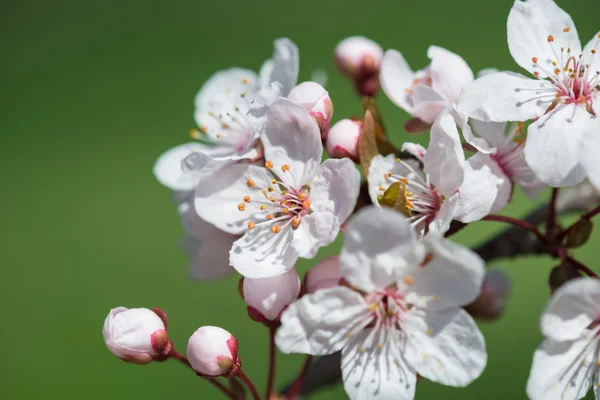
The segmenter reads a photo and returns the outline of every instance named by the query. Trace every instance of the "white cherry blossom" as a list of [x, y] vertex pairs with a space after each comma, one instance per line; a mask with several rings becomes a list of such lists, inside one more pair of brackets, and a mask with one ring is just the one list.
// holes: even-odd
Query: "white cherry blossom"
[[368, 172], [369, 192], [372, 202], [379, 207], [379, 198], [394, 182], [402, 182], [407, 186], [405, 192], [407, 208], [406, 213], [413, 228], [420, 238], [429, 233], [439, 234], [447, 231], [453, 218], [465, 222], [469, 222], [480, 219], [489, 213], [497, 197], [498, 191], [489, 166], [480, 166], [472, 158], [465, 162], [464, 153], [461, 146], [459, 134], [453, 117], [445, 109], [432, 126], [430, 142], [427, 150], [418, 144], [405, 143], [401, 149], [411, 152], [420, 163], [400, 160], [393, 155], [384, 156], [378, 155], [372, 159]]
[[414, 399], [417, 374], [436, 382], [452, 386], [466, 386], [480, 375], [486, 364], [487, 358], [484, 339], [471, 317], [460, 307], [473, 301], [479, 293], [484, 275], [483, 261], [473, 252], [439, 238], [431, 237], [418, 241], [405, 217], [393, 210], [370, 207], [360, 211], [349, 224], [340, 258], [341, 273], [348, 285], [318, 290], [293, 303], [282, 313], [282, 325], [277, 333], [276, 342], [281, 351], [317, 355], [329, 354], [342, 350], [341, 370], [345, 389], [351, 400]]
[[472, 71], [464, 60], [459, 56], [445, 49], [435, 46], [430, 46], [427, 53], [428, 57], [431, 61], [430, 65], [420, 70], [413, 72], [400, 52], [393, 50], [386, 51], [383, 60], [380, 75], [381, 86], [392, 102], [420, 121], [410, 125], [416, 125], [426, 130], [444, 109], [451, 108], [457, 101], [463, 86], [473, 81], [474, 77]]
[[[260, 90], [275, 82], [279, 84], [282, 93], [286, 95], [296, 83], [299, 64], [297, 47], [288, 39], [277, 39], [274, 44], [274, 53], [273, 58], [265, 62], [258, 76], [254, 71], [235, 67], [216, 72], [202, 87], [195, 98], [195, 110], [194, 117], [199, 129], [192, 131], [191, 135], [196, 141], [177, 146], [160, 156], [154, 167], [154, 173], [162, 184], [174, 190], [194, 190], [199, 178], [199, 169], [213, 159], [219, 160], [218, 166], [222, 167], [234, 161], [260, 158], [261, 152], [259, 138], [256, 127], [259, 123], [258, 119], [249, 113], [251, 103], [257, 96]], [[196, 168], [186, 168], [184, 160], [191, 155], [196, 157], [198, 153], [206, 156], [203, 165]]]
[[568, 281], [555, 292], [541, 318], [541, 329], [546, 338], [535, 352], [527, 387], [527, 394], [533, 400], [579, 400], [586, 396], [587, 392], [593, 387], [596, 399], [600, 399], [600, 279], [583, 277]]
[[533, 79], [511, 72], [491, 73], [480, 78], [465, 87], [458, 104], [471, 118], [494, 122], [536, 120], [528, 129], [528, 136], [524, 151], [528, 163], [541, 181], [555, 187], [570, 186], [579, 183], [587, 176], [596, 187], [600, 187], [600, 165], [597, 161], [597, 155], [600, 150], [600, 120], [597, 116], [599, 109], [599, 92], [598, 88], [600, 69], [597, 52], [600, 48], [600, 33], [594, 36], [582, 50], [575, 26], [570, 16], [551, 0], [515, 1], [508, 18], [507, 28], [509, 48], [512, 56], [519, 65], [533, 75]]
[[353, 162], [347, 159], [339, 160], [327, 160], [321, 164], [322, 148], [320, 132], [316, 121], [302, 106], [284, 98], [280, 98], [265, 107], [260, 133], [266, 162], [261, 166], [254, 164], [235, 164], [203, 176], [198, 185], [195, 196], [195, 208], [200, 217], [226, 232], [244, 235], [234, 243], [230, 253], [230, 264], [243, 275], [252, 278], [259, 278], [280, 275], [293, 267], [298, 257], [312, 258], [320, 247], [330, 244], [338, 234], [341, 225], [353, 211], [359, 191], [360, 177]]

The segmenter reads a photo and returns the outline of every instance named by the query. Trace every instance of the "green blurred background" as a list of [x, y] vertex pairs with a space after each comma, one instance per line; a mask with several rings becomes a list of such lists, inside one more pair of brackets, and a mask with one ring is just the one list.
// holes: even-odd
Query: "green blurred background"
[[[509, 54], [505, 39], [505, 24], [511, 0], [352, 1], [348, 0], [262, 1], [53, 1], [4, 1], [0, 2], [1, 155], [1, 256], [0, 299], [3, 305], [0, 335], [0, 396], [5, 399], [98, 399], [221, 398], [215, 390], [175, 362], [138, 367], [118, 361], [104, 347], [100, 331], [107, 311], [116, 306], [165, 308], [170, 320], [170, 334], [182, 351], [190, 334], [201, 325], [220, 325], [237, 335], [245, 368], [262, 390], [266, 374], [266, 329], [248, 320], [233, 277], [217, 283], [194, 282], [186, 279], [186, 258], [177, 246], [182, 231], [169, 192], [155, 181], [151, 170], [156, 157], [171, 146], [185, 142], [192, 124], [193, 96], [213, 71], [235, 65], [257, 69], [272, 52], [272, 40], [286, 35], [298, 44], [301, 54], [301, 79], [307, 80], [314, 68], [326, 68], [330, 78], [328, 88], [335, 105], [335, 120], [362, 112], [350, 84], [335, 73], [331, 55], [336, 42], [347, 36], [360, 33], [377, 41], [385, 48], [401, 49], [414, 69], [424, 66], [429, 44], [441, 45], [463, 56], [475, 71], [488, 67], [519, 70]], [[542, 256], [497, 262], [515, 281], [507, 315], [496, 323], [481, 324], [489, 349], [489, 364], [482, 377], [466, 389], [453, 389], [426, 382], [419, 384], [417, 399], [523, 399], [532, 353], [539, 342], [538, 317], [548, 297], [547, 273], [556, 262]], [[558, 3], [571, 12], [584, 43], [597, 32], [598, 0], [562, 1]], [[400, 127], [409, 116], [380, 95], [381, 108], [396, 144], [408, 139]], [[456, 239], [471, 246], [502, 228], [498, 223], [480, 222], [466, 228]], [[277, 381], [281, 385], [295, 375], [302, 357], [280, 357]], [[575, 255], [595, 268], [595, 246], [600, 243], [598, 232], [587, 246]], [[535, 205], [519, 194], [505, 213], [519, 216]], [[315, 399], [345, 398], [340, 386], [321, 392]], [[304, 272], [315, 261], [301, 261], [298, 268]], [[338, 250], [339, 243], [320, 253], [319, 257]]]

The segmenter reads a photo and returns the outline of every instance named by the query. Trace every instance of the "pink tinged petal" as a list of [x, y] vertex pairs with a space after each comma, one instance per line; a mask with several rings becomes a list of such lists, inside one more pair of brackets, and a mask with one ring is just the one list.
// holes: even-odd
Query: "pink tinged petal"
[[455, 122], [451, 115], [444, 111], [436, 120], [431, 130], [430, 141], [427, 151], [423, 161], [424, 165], [424, 171], [429, 175], [431, 183], [438, 189], [439, 193], [443, 194], [448, 197], [452, 196], [462, 183], [464, 175], [463, 167], [464, 161], [464, 154]]
[[[251, 196], [258, 200], [261, 196], [258, 188], [266, 188], [270, 185], [272, 177], [266, 169], [255, 165], [245, 164], [235, 164], [225, 168], [220, 169], [210, 174], [203, 176], [196, 189], [194, 203], [196, 211], [201, 218], [226, 232], [233, 234], [241, 234], [247, 230], [247, 222], [254, 219], [259, 210], [259, 205], [252, 203], [248, 204], [245, 211], [240, 211], [237, 206], [244, 201], [244, 197]], [[254, 181], [257, 186], [251, 189], [247, 186], [248, 179]]]
[[301, 218], [301, 222], [297, 229], [294, 231], [292, 245], [300, 257], [305, 258], [313, 258], [316, 254], [319, 248], [331, 244], [335, 239], [340, 230], [340, 222], [335, 215], [327, 211], [321, 212], [314, 212]]
[[230, 259], [230, 263], [241, 275], [251, 278], [264, 278], [279, 275], [288, 271], [293, 268], [299, 256], [292, 244], [294, 236], [294, 231], [290, 225], [281, 228], [280, 233], [273, 233], [269, 225], [258, 225], [253, 229], [248, 231], [241, 238], [234, 242], [229, 254]]
[[590, 123], [586, 125], [580, 144], [580, 150], [581, 164], [589, 180], [596, 188], [600, 190], [600, 161], [598, 158], [600, 154], [600, 116], [595, 118], [590, 118]]
[[343, 348], [341, 364], [344, 388], [350, 400], [414, 400], [416, 384], [416, 371], [408, 364], [400, 350], [400, 332], [389, 333], [386, 341], [382, 343], [375, 340], [379, 334], [370, 329], [361, 332], [355, 337]]
[[406, 356], [408, 362], [422, 376], [435, 382], [450, 386], [465, 387], [479, 377], [485, 368], [487, 361], [487, 355], [484, 337], [470, 315], [460, 307], [437, 312], [427, 312], [414, 308], [405, 314], [405, 319], [402, 326], [407, 335]]
[[[265, 113], [263, 129], [261, 133], [261, 139], [264, 146], [265, 159], [273, 162], [277, 174], [283, 182], [298, 190], [311, 181], [318, 171], [323, 151], [319, 128], [316, 122], [302, 106], [284, 98], [280, 98], [271, 105]], [[281, 172], [281, 167], [287, 164], [291, 168], [286, 172]]]
[[431, 128], [431, 124], [421, 120], [422, 119], [416, 118], [412, 118], [405, 122], [404, 129], [407, 133], [422, 133], [427, 131]]
[[159, 182], [170, 189], [178, 191], [188, 191], [196, 189], [199, 177], [194, 171], [184, 171], [182, 168], [182, 161], [196, 151], [199, 157], [203, 158], [205, 165], [211, 159], [210, 155], [213, 148], [199, 143], [192, 142], [174, 147], [160, 156], [155, 163], [153, 171]]
[[474, 132], [487, 141], [492, 147], [496, 147], [505, 144], [507, 140], [506, 126], [506, 122], [485, 122], [473, 119], [470, 120], [471, 124], [473, 128]]
[[578, 400], [583, 398], [589, 390], [595, 372], [598, 368], [596, 361], [596, 354], [598, 343], [598, 338], [590, 335], [584, 338], [573, 341], [556, 341], [552, 339], [545, 339], [535, 352], [526, 390], [530, 400]]
[[266, 319], [270, 321], [276, 320], [282, 311], [296, 299], [301, 289], [301, 283], [298, 275], [296, 271], [292, 269], [284, 274], [273, 277], [257, 279], [243, 278], [243, 297], [248, 307], [251, 307], [259, 312]]
[[597, 124], [597, 119], [583, 109], [573, 105], [562, 105], [529, 126], [527, 139], [524, 151], [525, 157], [528, 164], [542, 182], [555, 187], [576, 185], [584, 178], [580, 174], [573, 171], [578, 169], [582, 157], [581, 146], [585, 146], [582, 136], [587, 132], [592, 130]]
[[467, 160], [464, 167], [465, 175], [464, 181], [459, 189], [459, 205], [456, 211], [455, 219], [467, 223], [479, 220], [491, 212], [495, 205], [501, 209], [508, 202], [511, 192], [511, 185], [508, 179], [490, 156], [482, 153], [478, 153]]
[[384, 55], [379, 76], [382, 87], [385, 93], [392, 102], [399, 107], [410, 113], [412, 112], [413, 106], [411, 98], [406, 90], [412, 88], [415, 75], [408, 65], [401, 53], [395, 50], [387, 50]]
[[273, 58], [264, 63], [260, 73], [261, 82], [263, 87], [268, 85], [273, 82], [277, 82], [281, 84], [282, 88], [282, 93], [285, 97], [296, 84], [299, 71], [299, 52], [296, 44], [287, 38], [280, 38], [274, 41], [274, 47]]
[[414, 265], [418, 265], [424, 254], [423, 246], [417, 240], [406, 218], [398, 212], [388, 208], [367, 207], [358, 212], [354, 218], [350, 220], [344, 239], [344, 243], [340, 257], [341, 271], [342, 275], [349, 283], [366, 292], [385, 288], [402, 277], [405, 270]]
[[432, 124], [442, 111], [447, 107], [448, 103], [444, 96], [428, 86], [422, 85], [418, 85], [412, 89], [413, 110], [409, 113], [414, 116], [425, 122], [425, 123]]
[[435, 46], [430, 46], [427, 55], [431, 59], [430, 72], [432, 80], [432, 88], [437, 92], [443, 95], [448, 102], [453, 103], [457, 101], [463, 86], [468, 83], [472, 82], [474, 78], [472, 71], [462, 57], [445, 49]]
[[[538, 63], [548, 71], [553, 71], [552, 61], [559, 61], [561, 47], [571, 49], [571, 54], [578, 55], [581, 51], [581, 46], [574, 23], [570, 16], [551, 0], [528, 0], [526, 1], [515, 1], [508, 18], [507, 25], [507, 36], [510, 53], [520, 66], [531, 73], [539, 72], [541, 77], [547, 76], [543, 72], [533, 66], [532, 57], [538, 58]], [[551, 34], [554, 42], [550, 43], [548, 38]], [[565, 28], [569, 28], [569, 32], [565, 32]]]
[[410, 284], [404, 285], [403, 293], [406, 293], [408, 299], [419, 307], [429, 310], [438, 311], [471, 303], [480, 293], [485, 272], [483, 260], [475, 253], [468, 249], [444, 239], [429, 236], [422, 240], [425, 245], [428, 256], [424, 261], [406, 272], [406, 274], [411, 276]]
[[367, 309], [368, 305], [360, 294], [346, 287], [335, 287], [322, 290], [304, 296], [290, 305], [281, 315], [282, 326], [278, 329], [275, 340], [278, 348], [284, 353], [300, 353], [316, 355], [324, 355], [333, 353], [342, 349], [348, 342], [350, 336], [359, 331], [371, 321], [372, 317]]
[[337, 286], [342, 278], [340, 270], [339, 260], [339, 256], [331, 256], [323, 259], [308, 271], [305, 276], [305, 285], [307, 293], [313, 293], [318, 290]]
[[427, 150], [421, 145], [416, 143], [407, 142], [402, 145], [401, 150], [409, 153], [419, 160], [419, 161], [423, 162], [425, 155]]
[[440, 236], [447, 232], [453, 219], [455, 219], [455, 215], [459, 204], [459, 197], [457, 193], [444, 201], [435, 215], [435, 218], [429, 223], [427, 235], [436, 235]]
[[586, 277], [572, 280], [559, 288], [554, 294], [546, 309], [542, 315], [541, 324], [542, 333], [549, 338], [560, 341], [579, 339], [593, 321], [597, 321], [600, 317], [600, 280]]
[[[152, 335], [158, 331], [165, 330], [164, 324], [158, 315], [151, 310], [143, 308], [132, 309], [128, 309], [124, 307], [119, 307], [111, 310], [105, 321], [103, 329], [103, 336], [106, 345], [111, 352], [118, 357], [125, 358], [139, 356], [151, 356], [157, 354], [152, 345]], [[147, 357], [149, 362], [151, 358]]]
[[465, 86], [459, 100], [459, 106], [469, 117], [486, 122], [523, 121], [535, 118], [544, 114], [554, 99], [556, 90], [552, 84], [547, 81], [527, 78], [519, 74], [508, 72], [500, 72], [486, 75]]
[[329, 159], [324, 161], [312, 182], [310, 193], [311, 209], [318, 211], [328, 211], [334, 214], [338, 219], [340, 224], [346, 221], [348, 217], [354, 209], [360, 189], [360, 175], [354, 163], [351, 160], [347, 159]]

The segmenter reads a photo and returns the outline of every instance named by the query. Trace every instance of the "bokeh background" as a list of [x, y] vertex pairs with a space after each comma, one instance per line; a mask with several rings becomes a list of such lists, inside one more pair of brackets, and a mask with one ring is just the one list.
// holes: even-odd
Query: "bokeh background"
[[[426, 48], [433, 43], [461, 54], [475, 71], [488, 67], [519, 70], [509, 54], [505, 39], [505, 24], [511, 0], [358, 1], [354, 0], [256, 1], [122, 1], [0, 1], [1, 96], [0, 141], [0, 254], [2, 273], [0, 277], [0, 396], [5, 399], [102, 399], [221, 398], [213, 388], [175, 362], [138, 367], [118, 361], [104, 347], [100, 331], [107, 311], [116, 306], [165, 308], [170, 320], [170, 334], [182, 351], [190, 334], [200, 325], [220, 325], [237, 335], [245, 368], [262, 390], [266, 376], [267, 329], [246, 319], [244, 304], [237, 294], [237, 276], [215, 283], [190, 281], [186, 275], [186, 258], [177, 245], [182, 233], [169, 191], [158, 184], [151, 173], [156, 157], [171, 146], [187, 141], [192, 126], [193, 96], [213, 71], [235, 65], [256, 69], [272, 53], [272, 40], [286, 35], [296, 42], [301, 52], [301, 79], [308, 80], [314, 68], [324, 68], [329, 74], [329, 90], [335, 105], [335, 120], [362, 113], [351, 86], [335, 72], [331, 55], [336, 42], [347, 36], [360, 33], [377, 41], [385, 48], [399, 48], [415, 69], [426, 65]], [[489, 348], [489, 364], [482, 377], [466, 389], [453, 389], [426, 382], [419, 384], [417, 399], [525, 399], [524, 389], [533, 352], [541, 337], [538, 328], [539, 314], [548, 298], [547, 273], [556, 262], [544, 256], [500, 261], [489, 266], [506, 270], [515, 282], [506, 317], [495, 323], [481, 323]], [[600, 3], [596, 0], [558, 1], [572, 15], [584, 43], [597, 32]], [[402, 124], [409, 116], [380, 95], [381, 108], [394, 141], [415, 140], [402, 133]], [[496, 222], [477, 222], [455, 238], [472, 246], [503, 228]], [[296, 375], [302, 356], [280, 357], [277, 381], [280, 386]], [[596, 268], [600, 234], [596, 233], [587, 247], [576, 252], [578, 258]], [[518, 216], [535, 206], [520, 193], [504, 213]], [[313, 399], [346, 398], [340, 385], [322, 392]], [[339, 250], [339, 243], [319, 253], [319, 258]], [[298, 270], [305, 271], [314, 261], [300, 261]]]

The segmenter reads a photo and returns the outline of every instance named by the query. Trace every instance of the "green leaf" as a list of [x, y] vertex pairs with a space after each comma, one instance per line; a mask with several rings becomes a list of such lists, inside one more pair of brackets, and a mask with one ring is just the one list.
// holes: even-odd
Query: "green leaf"
[[576, 248], [581, 246], [585, 244], [589, 239], [591, 235], [593, 228], [593, 223], [589, 220], [585, 219], [581, 219], [577, 221], [569, 231], [566, 237], [565, 245], [570, 248]]

